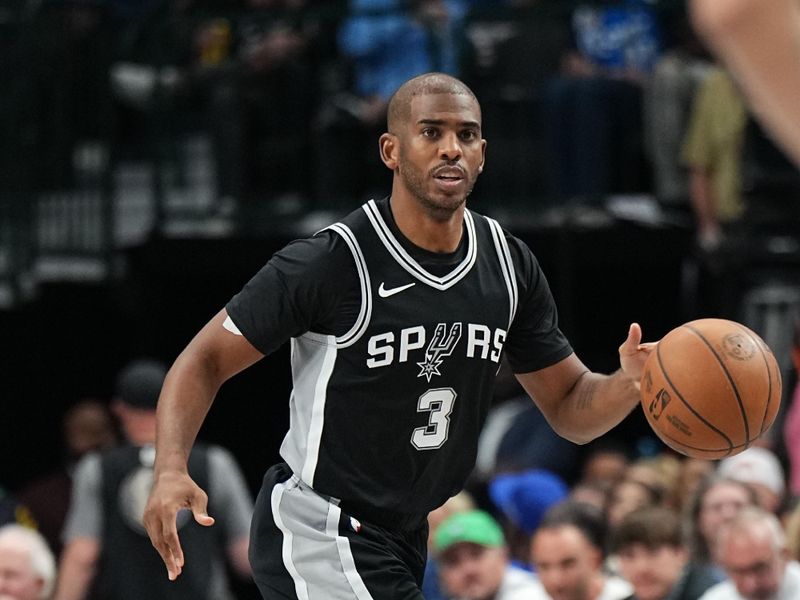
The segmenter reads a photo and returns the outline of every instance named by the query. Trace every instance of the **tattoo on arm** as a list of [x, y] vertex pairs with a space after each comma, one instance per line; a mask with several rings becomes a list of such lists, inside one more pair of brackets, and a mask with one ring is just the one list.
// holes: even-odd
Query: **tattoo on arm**
[[577, 409], [582, 410], [587, 410], [591, 409], [593, 399], [598, 382], [598, 379], [590, 379], [578, 390]]

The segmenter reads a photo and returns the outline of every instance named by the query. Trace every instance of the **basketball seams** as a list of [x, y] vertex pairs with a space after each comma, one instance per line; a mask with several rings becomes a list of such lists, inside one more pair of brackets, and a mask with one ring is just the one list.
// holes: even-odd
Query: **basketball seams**
[[704, 336], [701, 332], [690, 324], [685, 324], [682, 326], [693, 333], [705, 344], [716, 359], [723, 371], [732, 388], [738, 405], [739, 405], [740, 411], [744, 425], [746, 442], [744, 445], [746, 449], [752, 440], [750, 434], [750, 430], [747, 412], [742, 401], [738, 388], [731, 374], [723, 360], [708, 340]]
[[[772, 425], [780, 409], [781, 397], [781, 372], [769, 347], [756, 333], [740, 323], [723, 319], [708, 318], [692, 321], [675, 328], [658, 343], [646, 362], [642, 380], [641, 404], [650, 426], [666, 445], [687, 456], [710, 460], [716, 460], [735, 455], [752, 446]], [[761, 359], [756, 356], [756, 350], [748, 342], [759, 347]], [[736, 399], [738, 412], [730, 395]], [[667, 374], [667, 362], [671, 371]], [[715, 360], [719, 367], [712, 366]]]
[[[773, 370], [767, 356], [767, 351], [762, 348], [762, 352], [766, 365], [768, 376], [768, 389], [769, 393], [762, 423], [761, 431], [760, 435], [769, 429], [777, 416], [777, 409], [771, 420], [767, 422], [772, 401], [773, 383], [774, 380], [778, 382], [778, 391], [776, 400], [779, 404], [781, 400], [782, 386], [779, 367], [775, 361], [774, 366], [776, 378], [772, 378]], [[761, 344], [762, 346], [766, 344]]]
[[[685, 399], [673, 382], [665, 368], [663, 363], [660, 349], [660, 345], [656, 345], [656, 356], [661, 374], [672, 390], [678, 398], [690, 412], [702, 422], [710, 429], [718, 434], [726, 440], [731, 450], [735, 447], [729, 437], [722, 431], [716, 427], [694, 409]], [[675, 441], [691, 449], [691, 446]], [[667, 435], [670, 439], [674, 439], [671, 436]]]
[[740, 327], [740, 330], [748, 336], [754, 343], [760, 352], [766, 368], [768, 388], [767, 389], [767, 399], [760, 429], [759, 436], [763, 434], [768, 427], [766, 427], [767, 416], [768, 416], [771, 403], [773, 382], [772, 373], [768, 359], [764, 348], [764, 344], [760, 343], [758, 339], [754, 339], [753, 332], [744, 327]]
[[692, 446], [667, 434], [663, 429], [660, 429], [656, 432], [677, 445], [696, 452], [709, 453], [725, 453], [724, 456], [728, 456], [741, 448], [745, 448], [749, 446], [749, 443], [745, 444], [739, 444], [735, 445], [731, 444], [729, 448], [720, 448], [712, 449]]

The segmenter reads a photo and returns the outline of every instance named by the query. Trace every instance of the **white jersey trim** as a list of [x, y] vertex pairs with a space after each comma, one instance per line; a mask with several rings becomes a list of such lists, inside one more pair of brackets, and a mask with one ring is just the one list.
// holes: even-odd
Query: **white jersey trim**
[[493, 219], [486, 217], [491, 229], [494, 242], [506, 286], [509, 296], [509, 329], [513, 322], [518, 306], [518, 290], [514, 265], [511, 256], [507, 241], [500, 225]]
[[[361, 299], [361, 306], [356, 321], [349, 331], [335, 339], [336, 345], [341, 348], [347, 347], [358, 341], [366, 329], [371, 319], [372, 305], [372, 295], [370, 277], [365, 258], [356, 238], [350, 228], [340, 222], [327, 227], [336, 232], [342, 237], [352, 253], [360, 281]], [[321, 336], [326, 339], [329, 336]]]
[[381, 241], [397, 263], [415, 278], [433, 288], [442, 291], [447, 290], [467, 275], [477, 259], [477, 239], [472, 215], [469, 210], [464, 210], [464, 221], [466, 226], [468, 247], [465, 258], [449, 273], [442, 277], [436, 277], [423, 268], [416, 260], [408, 254], [393, 234], [380, 213], [374, 200], [365, 203], [362, 207]]

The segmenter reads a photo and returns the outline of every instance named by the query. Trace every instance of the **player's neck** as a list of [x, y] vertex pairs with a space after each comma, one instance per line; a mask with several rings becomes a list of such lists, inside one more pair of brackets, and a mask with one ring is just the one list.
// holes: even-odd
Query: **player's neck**
[[393, 195], [390, 201], [390, 208], [396, 224], [402, 234], [415, 245], [430, 252], [445, 253], [451, 253], [456, 251], [460, 243], [463, 229], [464, 208], [463, 204], [449, 215], [443, 218], [431, 214], [415, 200]]

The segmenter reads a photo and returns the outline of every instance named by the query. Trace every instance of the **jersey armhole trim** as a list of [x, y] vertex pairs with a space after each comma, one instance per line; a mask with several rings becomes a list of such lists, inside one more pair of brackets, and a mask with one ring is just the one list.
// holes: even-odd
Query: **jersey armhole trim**
[[370, 322], [372, 309], [372, 296], [370, 278], [365, 258], [356, 238], [350, 228], [341, 223], [335, 223], [326, 228], [332, 230], [339, 234], [346, 243], [352, 254], [359, 278], [361, 295], [361, 305], [356, 321], [350, 330], [341, 336], [335, 338], [337, 347], [342, 348], [350, 346], [359, 340]]
[[518, 305], [518, 290], [514, 265], [508, 245], [507, 241], [500, 225], [493, 219], [486, 217], [489, 224], [503, 275], [509, 296], [509, 330], [514, 319]]

